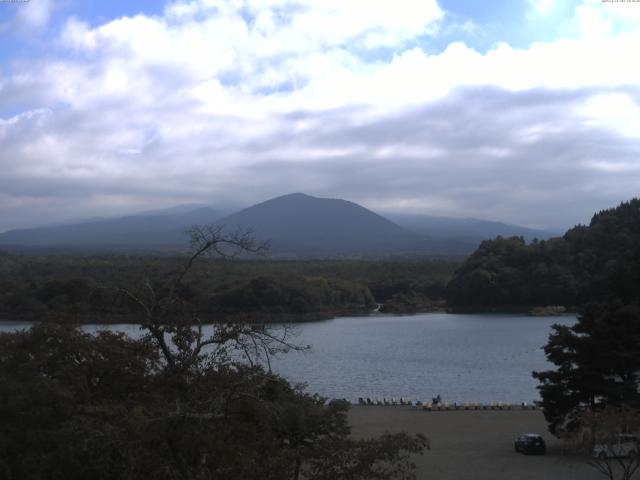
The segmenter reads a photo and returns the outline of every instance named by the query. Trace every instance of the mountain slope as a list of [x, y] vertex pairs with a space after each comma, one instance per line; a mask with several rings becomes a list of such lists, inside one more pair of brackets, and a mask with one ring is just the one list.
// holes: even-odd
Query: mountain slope
[[457, 307], [505, 308], [553, 305], [578, 306], [591, 302], [615, 298], [628, 302], [637, 297], [640, 290], [640, 199], [633, 199], [616, 207], [596, 213], [588, 226], [579, 225], [567, 231], [563, 236], [528, 244], [517, 238], [505, 238], [484, 241], [475, 253], [466, 259], [447, 286], [447, 298], [450, 305]]
[[191, 211], [184, 212], [180, 210], [148, 214], [139, 214], [117, 218], [94, 220], [72, 224], [38, 228], [13, 230], [0, 234], [0, 245], [41, 246], [94, 246], [133, 246], [140, 247], [166, 245], [180, 245], [186, 243], [185, 229], [194, 224], [211, 223], [223, 216], [223, 212], [207, 207], [202, 207]]
[[499, 236], [507, 237], [516, 236], [523, 236], [526, 240], [539, 239], [547, 239], [557, 235], [556, 233], [544, 230], [529, 228], [500, 222], [484, 220], [473, 218], [457, 218], [426, 215], [392, 214], [386, 214], [388, 218], [403, 227], [416, 233], [427, 235], [434, 238], [453, 238], [473, 240], [474, 242]]
[[319, 198], [299, 193], [295, 193], [275, 198], [248, 208], [222, 219], [218, 223], [231, 231], [237, 228], [251, 229], [258, 240], [269, 240], [273, 253], [318, 254], [389, 253], [413, 248], [420, 240], [419, 236], [406, 230], [385, 218], [352, 202], [337, 199]]
[[499, 236], [516, 236], [548, 238], [549, 233], [501, 223], [472, 219], [461, 219], [414, 215], [394, 215], [391, 220], [352, 202], [338, 199], [318, 198], [299, 193], [274, 198], [225, 217], [223, 211], [197, 205], [189, 205], [135, 214], [118, 218], [95, 218], [80, 222], [29, 229], [14, 230], [0, 234], [0, 248], [47, 248], [54, 247], [83, 248], [91, 251], [116, 250], [121, 251], [132, 248], [136, 251], [174, 251], [185, 246], [187, 241], [184, 230], [195, 224], [210, 224], [216, 222], [232, 232], [238, 228], [251, 229], [257, 239], [270, 242], [270, 254], [279, 256], [330, 257], [369, 255], [464, 255], [473, 252], [484, 239]]

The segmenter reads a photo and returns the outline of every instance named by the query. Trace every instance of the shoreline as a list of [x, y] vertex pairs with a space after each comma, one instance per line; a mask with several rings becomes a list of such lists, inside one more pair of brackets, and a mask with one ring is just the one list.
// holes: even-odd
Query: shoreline
[[[288, 313], [256, 312], [207, 314], [200, 317], [203, 325], [222, 323], [255, 324], [279, 324], [320, 322], [347, 317], [354, 317], [399, 316], [406, 317], [434, 314], [470, 315], [485, 315], [489, 314], [502, 315], [512, 315], [532, 317], [575, 317], [579, 312], [567, 311], [560, 314], [538, 315], [532, 315], [524, 310], [493, 310], [442, 309], [412, 312], [383, 312], [372, 310], [345, 309], [337, 311], [320, 311], [304, 313]], [[0, 316], [0, 323], [25, 322], [48, 322], [64, 324], [87, 325], [94, 324], [98, 325], [141, 324], [138, 320], [140, 316], [132, 314], [66, 314], [51, 313], [39, 314], [30, 312], [18, 314], [11, 317]]]

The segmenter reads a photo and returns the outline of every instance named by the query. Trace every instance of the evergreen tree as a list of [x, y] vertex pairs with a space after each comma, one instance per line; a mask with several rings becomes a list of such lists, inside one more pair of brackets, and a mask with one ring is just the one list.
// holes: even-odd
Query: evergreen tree
[[598, 411], [612, 405], [640, 408], [640, 304], [634, 303], [609, 302], [589, 305], [579, 317], [577, 323], [572, 326], [555, 325], [544, 350], [548, 360], [556, 366], [555, 370], [532, 373], [540, 381], [539, 390], [542, 398], [541, 405], [551, 432], [557, 435], [574, 431], [579, 427], [585, 411]]

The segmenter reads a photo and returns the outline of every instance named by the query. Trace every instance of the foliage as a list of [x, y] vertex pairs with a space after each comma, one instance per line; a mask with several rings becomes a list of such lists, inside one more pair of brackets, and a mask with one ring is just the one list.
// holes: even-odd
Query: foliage
[[413, 437], [407, 434], [391, 434], [387, 433], [378, 439], [357, 441], [342, 439], [335, 441], [327, 442], [321, 447], [320, 454], [310, 459], [309, 465], [305, 472], [305, 478], [312, 478], [316, 480], [330, 480], [343, 478], [353, 480], [403, 480], [407, 478], [407, 473], [414, 469], [415, 465], [411, 460], [411, 455], [420, 454], [428, 446], [428, 441], [425, 436], [419, 435]]
[[386, 302], [381, 306], [380, 311], [384, 313], [393, 313], [408, 314], [412, 313], [442, 310], [445, 308], [444, 301], [435, 301], [424, 295], [414, 291], [407, 293], [396, 293]]
[[355, 309], [372, 309], [376, 304], [370, 292], [366, 287], [348, 282], [315, 277], [283, 277], [259, 276], [247, 281], [238, 281], [220, 286], [214, 292], [211, 299], [212, 310], [224, 312], [253, 311], [276, 313], [306, 313], [330, 308], [351, 307]]
[[630, 480], [640, 468], [640, 455], [638, 455], [640, 444], [635, 443], [632, 438], [624, 436], [632, 433], [636, 437], [640, 431], [640, 410], [623, 406], [609, 406], [596, 411], [587, 410], [582, 414], [581, 421], [582, 429], [570, 437], [567, 442], [569, 449], [586, 456], [588, 464], [610, 480]]
[[609, 406], [625, 405], [636, 408], [640, 406], [640, 306], [637, 302], [630, 304], [614, 303], [592, 304], [586, 307], [574, 326], [555, 325], [544, 350], [548, 360], [556, 366], [556, 370], [532, 373], [540, 382], [539, 389], [542, 399], [541, 404], [551, 432], [558, 435], [569, 432], [575, 432], [582, 424], [582, 419], [585, 411], [598, 412]]
[[[287, 342], [287, 329], [275, 330], [267, 326], [215, 323], [206, 336], [190, 302], [185, 280], [198, 260], [212, 251], [230, 256], [234, 251], [260, 250], [246, 234], [229, 237], [214, 229], [200, 229], [192, 233], [193, 252], [186, 263], [162, 281], [146, 281], [136, 286], [100, 289], [123, 298], [123, 305], [137, 313], [142, 332], [141, 339], [131, 339], [122, 334], [101, 332], [94, 336], [72, 326], [43, 322], [26, 331], [0, 335], [0, 474], [9, 480], [52, 479], [141, 479], [146, 478], [192, 480], [214, 479], [325, 479], [329, 473], [334, 479], [413, 478], [409, 455], [423, 452], [425, 437], [400, 434], [359, 441], [350, 439], [346, 413], [348, 405], [310, 395], [269, 371], [269, 356], [296, 347]], [[57, 297], [57, 285], [44, 291]]]
[[576, 306], [617, 297], [628, 303], [637, 294], [640, 283], [640, 199], [634, 199], [613, 209], [602, 211], [593, 216], [589, 226], [578, 226], [570, 230], [562, 237], [527, 244], [521, 237], [503, 238], [482, 242], [478, 250], [471, 255], [456, 272], [447, 289], [447, 300], [450, 305], [458, 307], [479, 307], [506, 308], [554, 305]]
[[[180, 298], [206, 322], [211, 318], [224, 316], [231, 320], [241, 315], [254, 319], [295, 320], [315, 319], [339, 314], [367, 312], [374, 308], [376, 302], [387, 302], [394, 294], [419, 295], [432, 300], [443, 299], [446, 284], [457, 264], [448, 262], [423, 260], [409, 261], [336, 260], [314, 261], [230, 260], [215, 258], [202, 258], [191, 268], [189, 277], [181, 283]], [[50, 319], [77, 322], [132, 322], [129, 306], [112, 290], [98, 287], [116, 287], [124, 285], [134, 289], [144, 279], [152, 285], [159, 285], [182, 265], [185, 257], [77, 256], [21, 256], [5, 254], [0, 256], [0, 317], [11, 319]]]

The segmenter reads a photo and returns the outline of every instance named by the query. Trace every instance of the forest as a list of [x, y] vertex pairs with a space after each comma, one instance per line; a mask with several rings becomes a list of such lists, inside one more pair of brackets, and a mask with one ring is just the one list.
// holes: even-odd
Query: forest
[[476, 251], [464, 261], [448, 284], [446, 294], [448, 307], [462, 311], [487, 309], [508, 310], [528, 309], [536, 306], [561, 305], [573, 310], [588, 303], [616, 298], [626, 303], [636, 296], [640, 285], [640, 199], [633, 199], [616, 207], [596, 213], [588, 226], [579, 225], [569, 230], [561, 237], [527, 243], [521, 237], [501, 238], [484, 241]]
[[[429, 445], [424, 435], [388, 434], [365, 440], [351, 440], [347, 418], [348, 402], [332, 401], [308, 393], [272, 372], [268, 359], [278, 353], [305, 348], [290, 341], [286, 328], [242, 324], [216, 323], [212, 333], [205, 335], [188, 299], [187, 279], [206, 252], [227, 243], [249, 251], [254, 248], [250, 240], [211, 235], [198, 237], [193, 253], [175, 271], [161, 279], [117, 289], [144, 334], [137, 340], [118, 332], [102, 331], [92, 336], [76, 326], [44, 321], [27, 330], [0, 334], [0, 478], [11, 480], [64, 479], [144, 479], [189, 480], [223, 478], [231, 480], [268, 479], [317, 480], [415, 479], [411, 455], [422, 453]], [[63, 286], [48, 286], [52, 292], [65, 291]], [[84, 287], [77, 287], [78, 298], [83, 298]]]
[[[366, 314], [383, 302], [383, 311], [411, 312], [442, 307], [446, 284], [458, 264], [453, 262], [437, 260], [394, 261], [354, 260], [296, 260], [286, 261], [208, 258], [201, 260], [181, 287], [181, 299], [204, 320], [285, 321], [316, 320], [342, 314]], [[117, 289], [141, 283], [159, 284], [185, 261], [182, 257], [126, 256], [32, 256], [0, 253], [0, 318], [14, 320], [23, 319], [28, 320], [41, 319], [75, 323], [92, 322], [121, 322], [132, 320], [130, 309]]]

